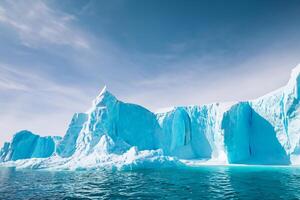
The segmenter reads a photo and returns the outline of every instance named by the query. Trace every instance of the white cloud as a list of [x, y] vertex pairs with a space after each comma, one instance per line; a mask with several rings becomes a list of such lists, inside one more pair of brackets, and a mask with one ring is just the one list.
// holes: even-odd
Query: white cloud
[[0, 3], [0, 22], [9, 26], [14, 29], [17, 33], [23, 45], [34, 48], [38, 47], [42, 47], [47, 44], [62, 45], [66, 45], [74, 48], [87, 49], [89, 48], [89, 41], [85, 38], [83, 33], [80, 30], [73, 26], [71, 22], [76, 18], [71, 15], [57, 11], [51, 8], [43, 1], [32, 1], [34, 0], [22, 1], [17, 0], [15, 1], [4, 1]]

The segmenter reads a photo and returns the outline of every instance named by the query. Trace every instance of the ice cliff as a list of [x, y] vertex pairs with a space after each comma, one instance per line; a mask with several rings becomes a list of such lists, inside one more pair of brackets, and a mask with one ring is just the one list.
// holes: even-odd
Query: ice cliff
[[87, 112], [74, 114], [65, 136], [61, 139], [54, 137], [40, 137], [27, 131], [23, 131], [16, 134], [11, 143], [5, 143], [0, 152], [0, 160], [4, 166], [11, 166], [37, 168], [75, 169], [107, 167], [127, 168], [144, 167], [166, 167], [182, 165], [209, 164], [263, 164], [286, 165], [300, 165], [300, 110], [299, 106], [300, 64], [292, 72], [291, 77], [286, 86], [257, 99], [249, 101], [232, 103], [217, 103], [199, 106], [174, 107], [157, 113], [153, 113], [142, 106], [121, 102], [105, 88], [101, 92], [92, 103], [92, 107]]
[[29, 131], [24, 130], [19, 132], [15, 134], [11, 142], [12, 143], [5, 143], [3, 148], [1, 149], [0, 154], [0, 161], [14, 161], [22, 159], [35, 158], [46, 158], [52, 156], [56, 151], [56, 145], [61, 138], [56, 136], [52, 137], [48, 136], [49, 137], [41, 137], [32, 133]]

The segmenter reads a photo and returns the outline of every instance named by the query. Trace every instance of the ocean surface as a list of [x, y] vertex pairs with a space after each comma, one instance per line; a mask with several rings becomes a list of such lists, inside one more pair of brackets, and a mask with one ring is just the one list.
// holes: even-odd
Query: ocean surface
[[22, 170], [16, 170], [13, 168], [0, 168], [0, 199], [107, 199], [265, 199], [300, 199], [300, 168], [292, 167], [248, 167], [232, 166], [230, 167], [202, 167], [195, 169], [173, 169], [122, 171], [48, 171]]

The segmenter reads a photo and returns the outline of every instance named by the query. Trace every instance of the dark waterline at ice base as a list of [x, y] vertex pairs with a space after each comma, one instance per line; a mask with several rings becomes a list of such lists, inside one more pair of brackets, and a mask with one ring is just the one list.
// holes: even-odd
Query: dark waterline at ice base
[[13, 168], [0, 168], [0, 195], [1, 199], [300, 199], [300, 168], [294, 167], [272, 167], [254, 166], [250, 167], [232, 166], [217, 166], [213, 167], [203, 166], [203, 167], [192, 169], [174, 169], [123, 171], [46, 171], [16, 170]]

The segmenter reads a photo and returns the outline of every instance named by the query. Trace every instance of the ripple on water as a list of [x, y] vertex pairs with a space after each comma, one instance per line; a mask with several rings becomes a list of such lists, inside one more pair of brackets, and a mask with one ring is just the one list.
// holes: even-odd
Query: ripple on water
[[88, 171], [74, 172], [66, 171], [56, 172], [23, 170], [17, 171], [12, 168], [4, 168], [0, 169], [0, 199], [100, 199], [194, 199], [300, 199], [300, 169], [289, 167], [284, 168], [264, 167], [202, 167], [197, 169], [183, 170], [176, 169], [160, 170], [144, 170], [116, 172], [110, 171]]

